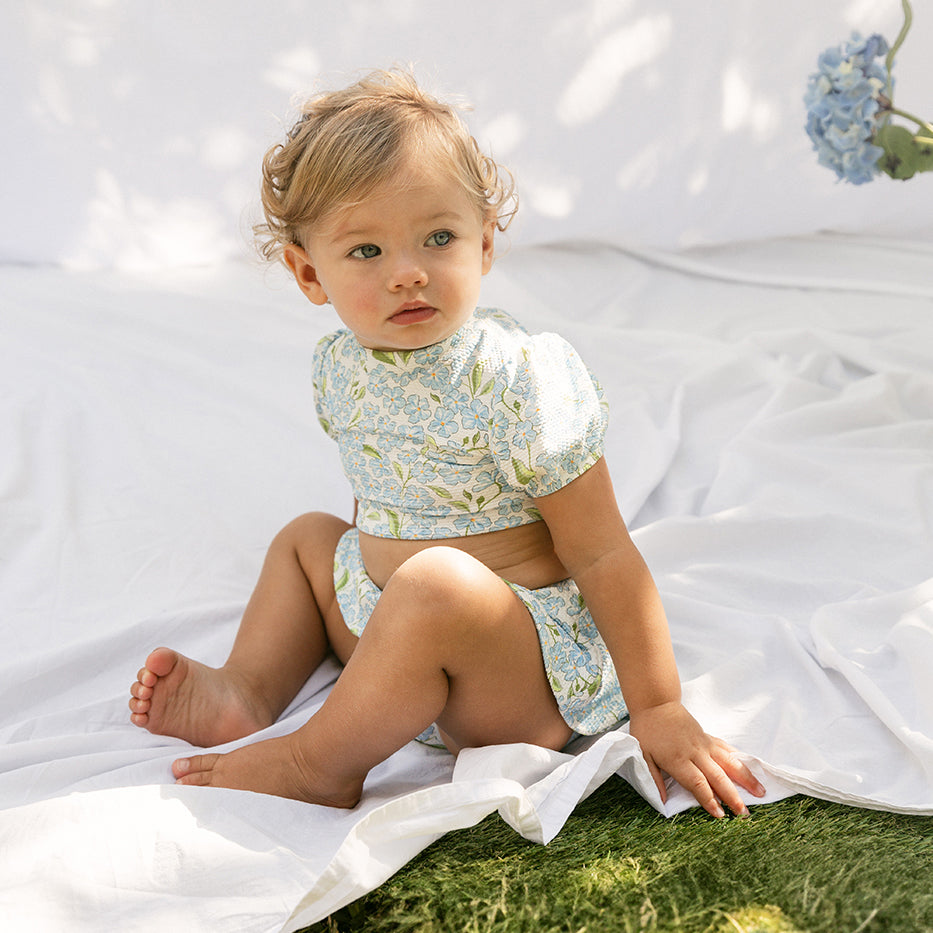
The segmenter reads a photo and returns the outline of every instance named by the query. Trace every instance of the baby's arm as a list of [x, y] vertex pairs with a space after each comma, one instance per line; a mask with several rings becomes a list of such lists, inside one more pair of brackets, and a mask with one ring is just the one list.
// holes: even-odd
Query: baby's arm
[[681, 689], [665, 613], [649, 570], [630, 537], [619, 512], [605, 460], [601, 461], [555, 494], [535, 500], [550, 530], [559, 558], [578, 585], [614, 661], [630, 716], [630, 733], [637, 738], [663, 801], [667, 796], [661, 772], [665, 772], [693, 794], [701, 805], [714, 816], [723, 816], [720, 801], [736, 813], [747, 812], [735, 784], [759, 796], [765, 790], [727, 744], [707, 734], [681, 704]]

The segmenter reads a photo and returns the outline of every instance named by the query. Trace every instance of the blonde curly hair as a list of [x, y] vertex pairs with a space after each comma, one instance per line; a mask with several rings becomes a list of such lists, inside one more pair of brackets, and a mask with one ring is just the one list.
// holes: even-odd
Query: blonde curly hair
[[361, 203], [371, 192], [397, 175], [409, 160], [442, 166], [461, 184], [484, 218], [494, 219], [497, 229], [505, 231], [517, 209], [517, 196], [512, 175], [483, 153], [454, 108], [423, 92], [410, 72], [397, 69], [373, 72], [347, 88], [312, 97], [301, 106], [301, 115], [287, 135], [286, 141], [272, 146], [263, 158], [261, 197], [266, 222], [253, 228], [261, 254], [268, 260], [281, 260], [287, 245], [302, 245], [303, 235], [335, 209]]

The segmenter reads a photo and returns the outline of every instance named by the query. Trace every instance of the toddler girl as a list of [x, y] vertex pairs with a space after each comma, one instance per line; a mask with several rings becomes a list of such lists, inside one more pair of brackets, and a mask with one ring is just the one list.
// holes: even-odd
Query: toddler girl
[[415, 737], [450, 749], [521, 741], [561, 750], [575, 733], [602, 733], [627, 719], [664, 799], [664, 772], [688, 788], [712, 815], [747, 812], [735, 784], [759, 796], [764, 790], [726, 744], [704, 733], [683, 706], [667, 623], [655, 585], [620, 516], [602, 451], [607, 415], [600, 389], [570, 345], [554, 334], [530, 335], [505, 312], [476, 308], [481, 278], [493, 265], [495, 231], [506, 229], [516, 206], [509, 176], [481, 152], [455, 111], [424, 93], [407, 73], [387, 72], [310, 101], [285, 141], [269, 150], [264, 161], [264, 254], [284, 262], [313, 304], [331, 303], [346, 327], [320, 341], [314, 357], [315, 400], [320, 423], [336, 443], [355, 496], [354, 525], [322, 512], [300, 516], [274, 538], [226, 664], [214, 670], [163, 647], [151, 652], [131, 689], [132, 722], [205, 748], [249, 735], [273, 723], [330, 650], [345, 666], [322, 708], [293, 734], [248, 745], [225, 755], [205, 754], [177, 760], [172, 767], [178, 783], [248, 789], [342, 808], [357, 804], [368, 771]]

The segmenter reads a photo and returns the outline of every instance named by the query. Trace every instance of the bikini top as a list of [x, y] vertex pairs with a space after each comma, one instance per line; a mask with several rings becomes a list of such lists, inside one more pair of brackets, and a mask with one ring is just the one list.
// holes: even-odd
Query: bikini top
[[365, 349], [349, 330], [340, 330], [322, 339], [315, 350], [313, 376], [317, 414], [322, 427], [338, 444], [342, 463], [358, 503], [357, 524], [361, 531], [375, 536], [414, 539], [449, 538], [519, 526], [542, 519], [533, 499], [555, 492], [595, 464], [602, 456], [608, 409], [599, 386], [574, 349], [558, 334], [531, 335], [507, 313], [494, 309], [479, 309], [455, 334], [436, 344], [409, 352]]

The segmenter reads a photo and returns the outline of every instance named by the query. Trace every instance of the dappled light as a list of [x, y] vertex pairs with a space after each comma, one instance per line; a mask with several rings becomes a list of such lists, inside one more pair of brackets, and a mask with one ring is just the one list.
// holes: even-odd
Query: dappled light
[[597, 42], [592, 51], [559, 99], [556, 112], [559, 121], [567, 126], [573, 126], [596, 119], [611, 106], [624, 79], [632, 73], [655, 61], [669, 44], [673, 21], [669, 15], [645, 16], [628, 26], [617, 30]]
[[[247, 254], [243, 212], [256, 212], [260, 154], [282, 134], [301, 95], [350, 80], [371, 68], [410, 64], [429, 89], [469, 104], [465, 117], [479, 140], [517, 176], [522, 206], [512, 233], [514, 245], [589, 238], [668, 248], [835, 228], [931, 237], [931, 212], [906, 185], [877, 184], [852, 197], [817, 165], [803, 129], [802, 93], [819, 50], [853, 30], [894, 32], [900, 20], [900, 0], [852, 0], [833, 8], [796, 0], [775, 7], [729, 2], [712, 18], [706, 8], [676, 0], [659, 0], [647, 7], [632, 0], [586, 0], [577, 5], [481, 1], [468, 7], [443, 8], [418, 0], [388, 5], [357, 0], [343, 8], [286, 0], [275, 17], [255, 5], [171, 2], [156, 6], [100, 1], [60, 10], [28, 5], [9, 27], [6, 104], [10, 137], [29, 142], [5, 152], [4, 201], [19, 219], [0, 234], [0, 260], [106, 266], [126, 262], [201, 264]], [[898, 60], [898, 84], [921, 112], [933, 111], [933, 89], [920, 54]], [[933, 17], [917, 14], [911, 45], [922, 51], [933, 37]]]
[[737, 63], [726, 68], [722, 77], [722, 127], [725, 132], [732, 133], [747, 128], [757, 140], [766, 141], [775, 137], [781, 130], [778, 106], [764, 94], [756, 94], [741, 66]]

